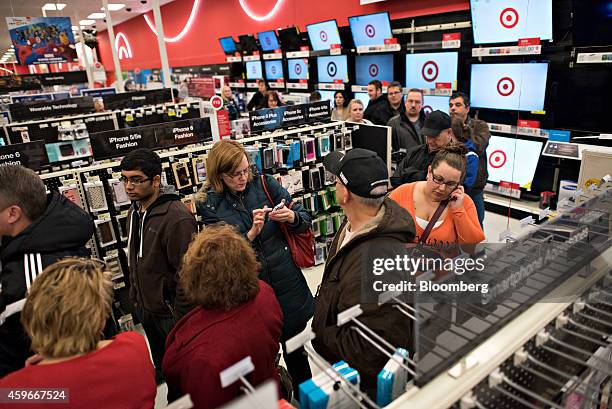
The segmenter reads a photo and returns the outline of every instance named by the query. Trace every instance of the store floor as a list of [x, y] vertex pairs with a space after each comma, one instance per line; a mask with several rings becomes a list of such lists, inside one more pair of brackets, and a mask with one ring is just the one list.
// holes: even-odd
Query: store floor
[[[487, 212], [485, 218], [485, 231], [486, 241], [490, 243], [500, 243], [499, 236], [503, 231], [509, 229], [514, 233], [520, 232], [521, 228], [518, 220], [508, 218], [491, 212]], [[304, 275], [313, 294], [315, 294], [318, 286], [322, 280], [324, 265], [320, 265], [304, 270]], [[155, 409], [166, 407], [166, 400], [167, 388], [165, 384], [163, 384], [158, 387]], [[314, 364], [310, 364], [314, 374], [320, 371]], [[142, 328], [138, 330], [143, 333]]]

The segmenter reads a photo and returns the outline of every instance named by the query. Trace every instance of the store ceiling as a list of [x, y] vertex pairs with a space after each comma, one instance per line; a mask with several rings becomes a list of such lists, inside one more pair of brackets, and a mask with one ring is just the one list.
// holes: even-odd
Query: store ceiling
[[[6, 17], [42, 16], [42, 6], [48, 3], [62, 3], [67, 5], [60, 11], [46, 11], [47, 17], [60, 16], [67, 16], [71, 18], [72, 24], [76, 26], [75, 12], [78, 12], [80, 21], [88, 18], [91, 13], [102, 13], [102, 9], [103, 5], [101, 0], [0, 0], [0, 56], [6, 52], [11, 44], [6, 23]], [[114, 25], [138, 16], [146, 12], [151, 10], [152, 0], [108, 0], [108, 3], [120, 3], [125, 4], [125, 7], [118, 11], [111, 11]], [[106, 28], [106, 23], [101, 19], [94, 21], [95, 29], [99, 31]], [[160, 0], [160, 5], [168, 3], [174, 0]], [[131, 8], [131, 12], [126, 10]]]

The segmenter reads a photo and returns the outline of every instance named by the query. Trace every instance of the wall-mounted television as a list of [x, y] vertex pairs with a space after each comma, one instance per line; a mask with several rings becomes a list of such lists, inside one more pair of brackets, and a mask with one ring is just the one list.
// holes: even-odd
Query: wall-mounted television
[[457, 86], [457, 78], [458, 56], [458, 52], [442, 52], [438, 53], [430, 53], [406, 54], [406, 88], [433, 89], [437, 89], [436, 84], [450, 84], [451, 88], [456, 90]]
[[319, 83], [332, 83], [339, 80], [344, 82], [348, 82], [348, 72], [347, 55], [339, 55], [337, 56], [323, 56], [317, 57], [318, 79]]
[[301, 59], [287, 59], [288, 69], [288, 76], [289, 80], [309, 80], [309, 68], [308, 59]]
[[394, 64], [393, 54], [383, 54], [381, 55], [374, 54], [370, 55], [363, 55], [357, 56], [355, 60], [356, 72], [356, 85], [366, 85], [373, 80], [378, 80], [382, 82], [392, 82], [394, 79]]
[[519, 184], [521, 188], [531, 190], [531, 188], [543, 145], [543, 142], [492, 135], [487, 148], [488, 169], [489, 175], [488, 181], [497, 183], [504, 181]]
[[385, 39], [389, 39], [392, 38], [392, 34], [389, 15], [386, 11], [381, 13], [371, 14], [352, 17], [349, 18], [349, 23], [354, 43], [356, 47], [363, 46], [371, 46], [384, 45]]
[[247, 80], [256, 80], [261, 79], [263, 78], [262, 67], [261, 61], [247, 61], [246, 64], [246, 74]]
[[259, 41], [262, 51], [266, 52], [273, 51], [280, 49], [280, 45], [277, 37], [275, 31], [271, 30], [271, 31], [258, 32], [258, 37]]
[[233, 38], [231, 37], [224, 37], [219, 39], [219, 41], [223, 50], [226, 55], [233, 55], [237, 50], [236, 44]]
[[341, 45], [341, 41], [336, 19], [308, 25], [307, 26], [307, 30], [312, 49], [315, 51], [325, 50], [329, 50], [333, 44], [337, 44]]
[[269, 60], [264, 63], [265, 67], [266, 79], [273, 81], [284, 78], [283, 65], [282, 60]]

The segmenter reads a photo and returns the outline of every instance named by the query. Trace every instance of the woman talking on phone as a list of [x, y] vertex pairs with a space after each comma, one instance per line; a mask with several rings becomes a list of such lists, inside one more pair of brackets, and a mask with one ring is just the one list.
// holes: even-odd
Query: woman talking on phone
[[283, 332], [281, 338], [286, 365], [293, 381], [294, 392], [300, 383], [312, 377], [308, 361], [303, 348], [289, 354], [286, 353], [284, 342], [304, 330], [314, 311], [314, 300], [301, 269], [296, 266], [286, 240], [280, 227], [280, 223], [286, 223], [289, 229], [296, 233], [303, 232], [311, 228], [311, 216], [298, 202], [289, 208], [292, 201], [290, 194], [272, 176], [266, 175], [262, 177], [253, 174], [247, 153], [242, 144], [236, 141], [223, 140], [214, 144], [208, 155], [206, 165], [207, 179], [198, 201], [198, 213], [202, 218], [205, 225], [223, 222], [236, 226], [239, 231], [252, 245], [261, 266], [259, 277], [273, 288], [283, 313]]
[[467, 150], [463, 145], [453, 144], [438, 151], [429, 167], [426, 180], [401, 185], [390, 194], [390, 198], [394, 200], [411, 214], [415, 222], [417, 233], [415, 241], [432, 245], [457, 244], [477, 244], [485, 239], [484, 233], [479, 223], [475, 206], [471, 198], [466, 194], [462, 183], [466, 174], [466, 156]]

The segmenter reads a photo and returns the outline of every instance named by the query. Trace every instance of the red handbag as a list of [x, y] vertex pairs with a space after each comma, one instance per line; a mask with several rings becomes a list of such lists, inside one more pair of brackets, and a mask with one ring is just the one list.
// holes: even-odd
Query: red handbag
[[[310, 227], [305, 231], [301, 233], [296, 233], [288, 227], [286, 223], [279, 223], [279, 226], [288, 244], [294, 263], [301, 268], [306, 268], [314, 266], [315, 262], [314, 239], [314, 235]], [[265, 181], [265, 175], [261, 175], [261, 180], [264, 191], [272, 207], [276, 206], [267, 189]], [[290, 210], [295, 202], [291, 202], [288, 206]]]

